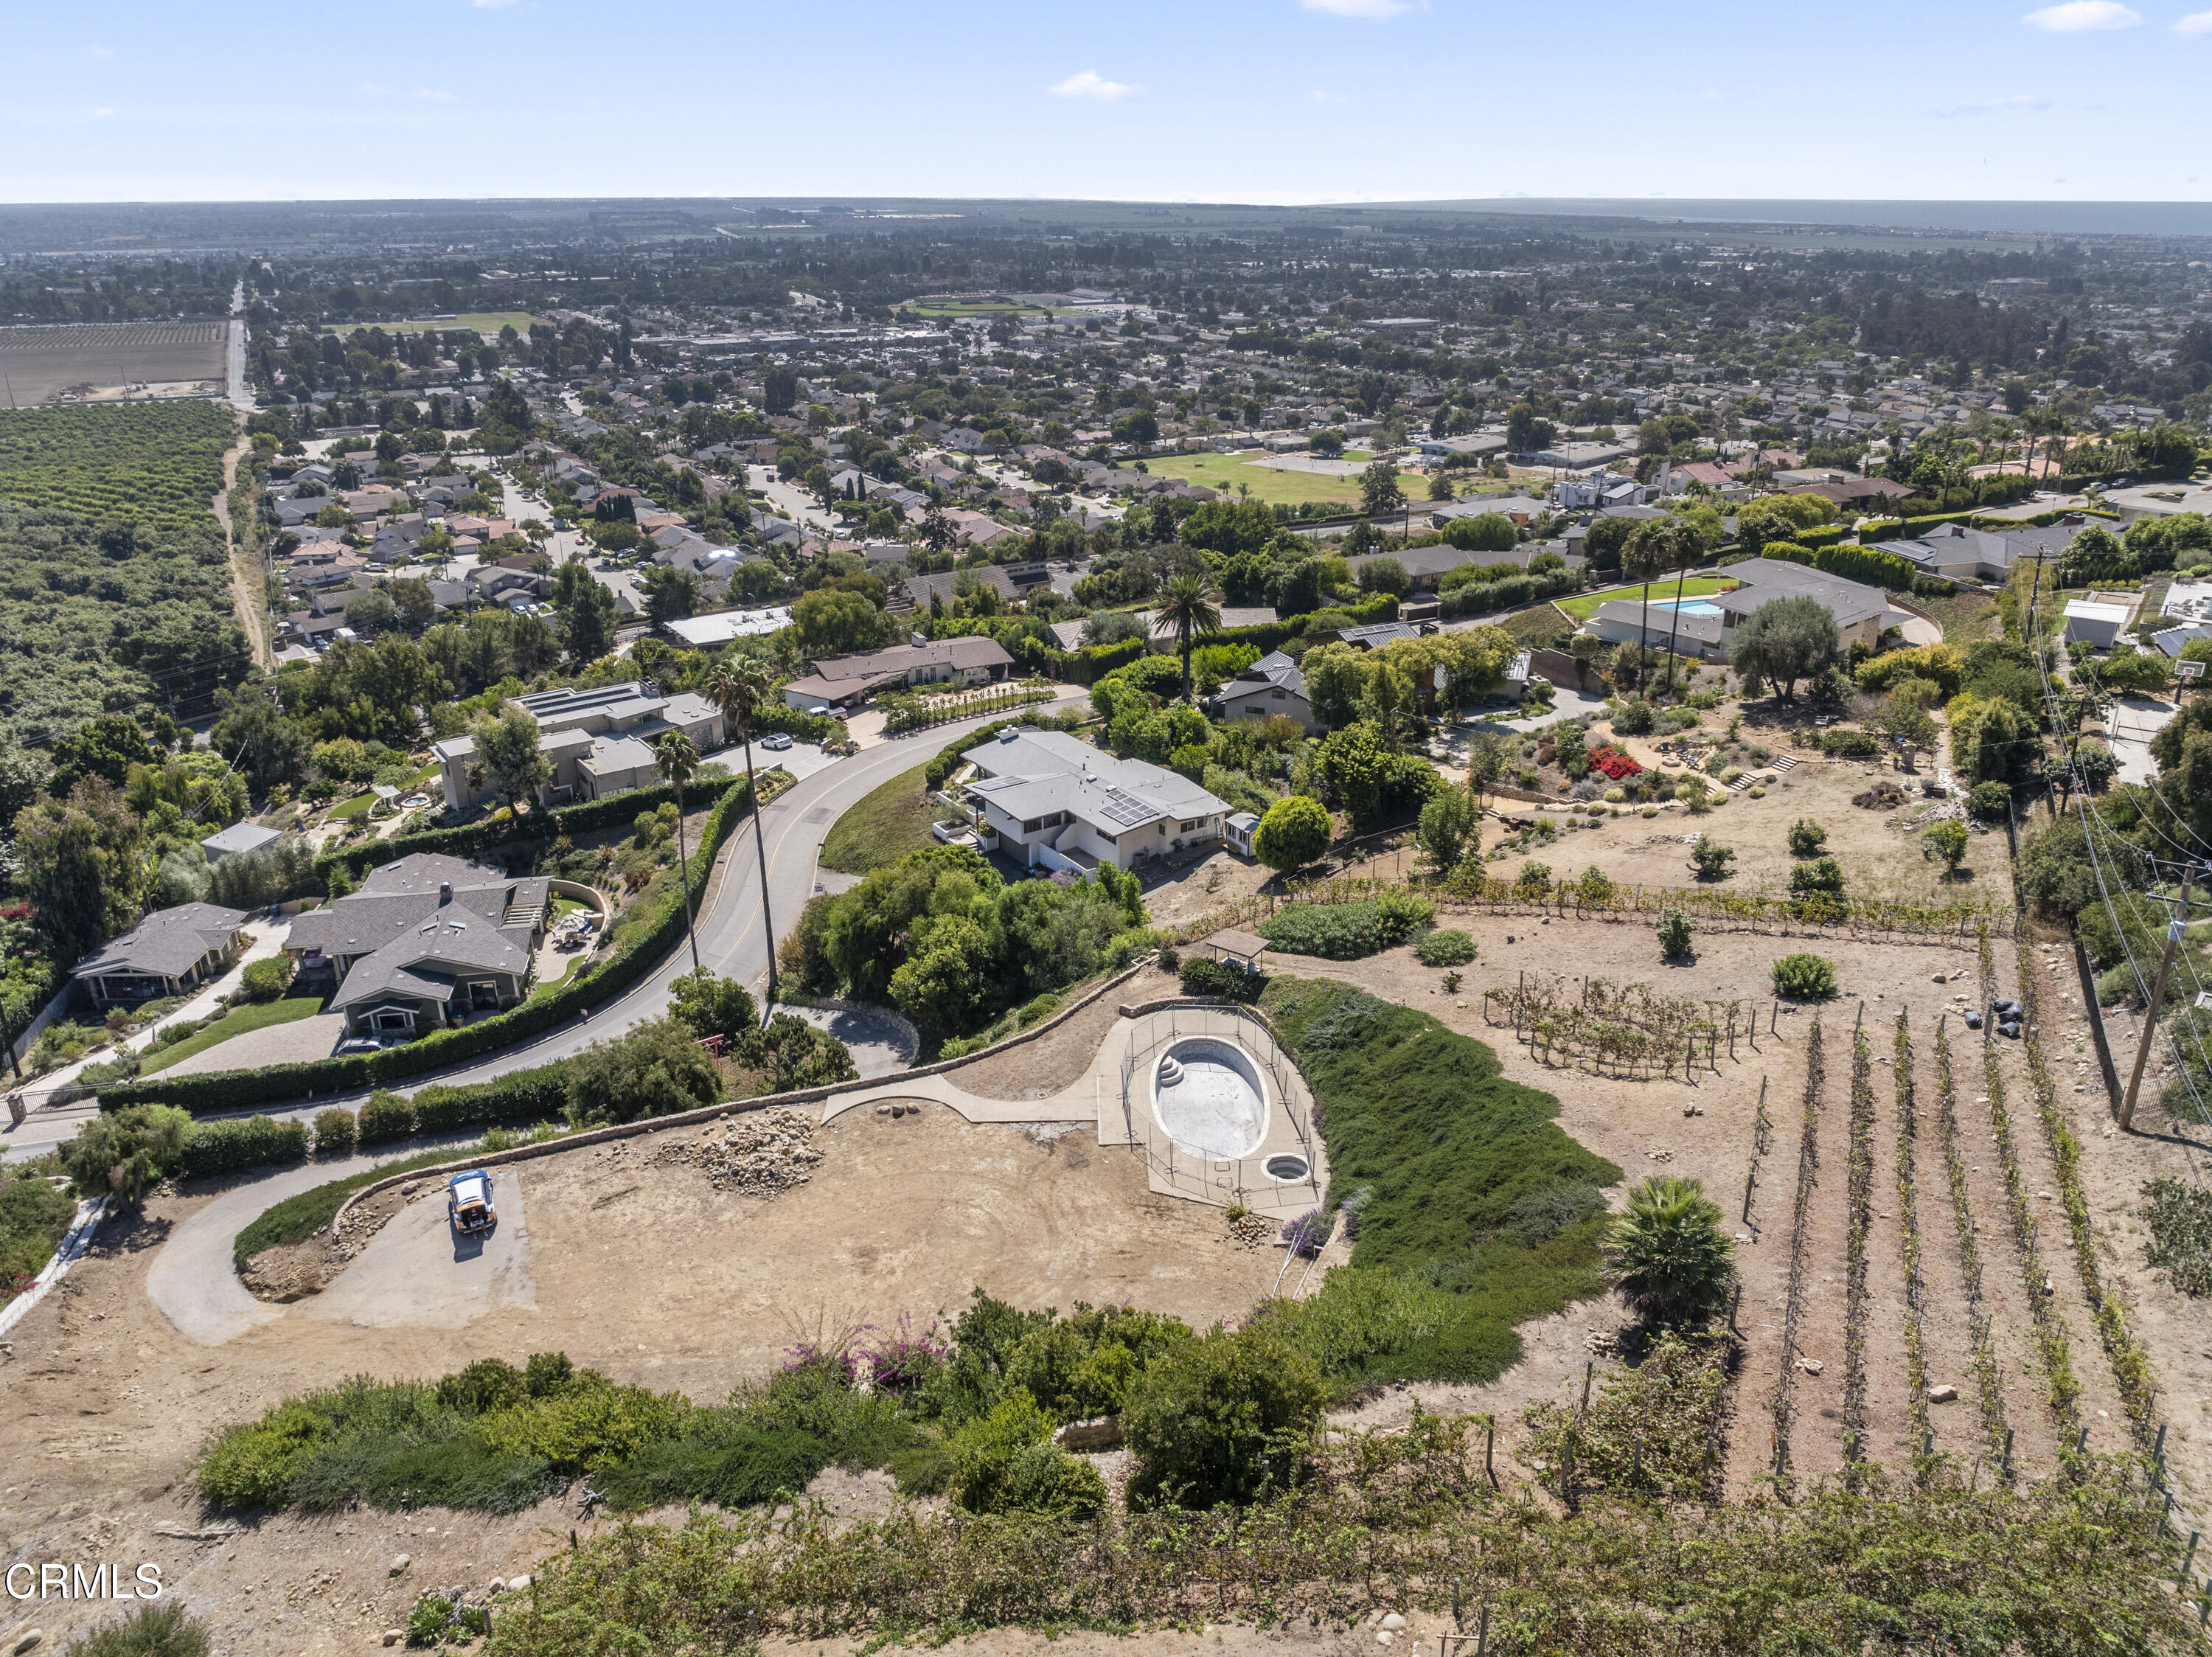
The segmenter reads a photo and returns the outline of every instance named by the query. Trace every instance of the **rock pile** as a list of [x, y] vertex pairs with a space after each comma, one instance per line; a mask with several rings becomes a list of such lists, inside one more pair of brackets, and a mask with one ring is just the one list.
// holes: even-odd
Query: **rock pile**
[[752, 1197], [770, 1197], [807, 1181], [823, 1154], [810, 1144], [817, 1123], [811, 1112], [787, 1106], [737, 1115], [712, 1122], [696, 1136], [686, 1136], [657, 1148], [655, 1161], [689, 1161], [706, 1171], [717, 1186]]

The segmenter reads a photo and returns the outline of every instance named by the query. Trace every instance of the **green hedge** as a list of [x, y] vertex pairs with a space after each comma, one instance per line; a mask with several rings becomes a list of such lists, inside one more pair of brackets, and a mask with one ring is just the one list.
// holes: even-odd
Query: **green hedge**
[[179, 1176], [187, 1179], [306, 1161], [308, 1150], [308, 1132], [305, 1123], [256, 1116], [194, 1124], [185, 1138]]
[[[591, 1005], [603, 1005], [652, 970], [684, 935], [685, 910], [680, 893], [672, 890], [664, 898], [660, 914], [605, 961], [510, 1011], [371, 1055], [352, 1056], [247, 1070], [173, 1076], [163, 1074], [105, 1089], [100, 1100], [103, 1110], [159, 1102], [198, 1112], [293, 1100], [313, 1093], [354, 1091], [461, 1063], [551, 1030]], [[690, 860], [691, 902], [701, 903], [716, 854], [747, 808], [743, 778], [729, 784], [711, 814]], [[634, 812], [643, 792], [623, 795]], [[364, 1112], [362, 1143], [372, 1141]]]
[[1827, 545], [1816, 548], [1799, 541], [1771, 541], [1763, 545], [1761, 556], [1769, 559], [1796, 563], [1865, 584], [1895, 590], [1910, 590], [1918, 572], [1914, 565], [1902, 557], [1865, 545]]
[[[326, 877], [332, 868], [342, 868], [355, 884], [369, 870], [416, 854], [435, 853], [462, 857], [499, 844], [526, 843], [631, 824], [636, 816], [674, 798], [672, 789], [664, 784], [552, 808], [525, 817], [493, 816], [470, 824], [352, 845], [327, 853], [317, 859], [317, 870]], [[714, 797], [716, 782], [694, 782], [686, 788], [685, 805], [693, 808]]]

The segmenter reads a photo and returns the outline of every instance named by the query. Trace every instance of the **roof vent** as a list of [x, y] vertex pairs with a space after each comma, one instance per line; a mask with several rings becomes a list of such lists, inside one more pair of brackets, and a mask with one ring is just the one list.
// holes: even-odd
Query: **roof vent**
[[1008, 728], [1000, 732], [998, 740], [1002, 744], [1011, 743], [1016, 740], [1019, 733], [1016, 728]]
[[452, 902], [453, 888], [450, 881], [441, 881], [439, 892], [439, 901], [441, 907]]

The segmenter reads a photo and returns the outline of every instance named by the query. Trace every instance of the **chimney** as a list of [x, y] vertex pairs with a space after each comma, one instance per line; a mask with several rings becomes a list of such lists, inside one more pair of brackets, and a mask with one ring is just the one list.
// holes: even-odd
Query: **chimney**
[[450, 881], [441, 881], [439, 892], [439, 901], [441, 908], [451, 903], [453, 890]]

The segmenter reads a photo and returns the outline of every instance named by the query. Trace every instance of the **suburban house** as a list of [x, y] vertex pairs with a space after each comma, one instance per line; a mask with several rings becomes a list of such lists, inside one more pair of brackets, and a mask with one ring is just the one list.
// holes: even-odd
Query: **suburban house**
[[2055, 557], [2090, 524], [2084, 515], [2070, 514], [2049, 527], [2022, 526], [2002, 531], [1976, 529], [1959, 522], [1939, 525], [1920, 538], [1878, 543], [1877, 550], [1902, 557], [1922, 571], [1960, 581], [2003, 582], [2019, 560]]
[[[509, 698], [505, 706], [529, 715], [540, 728], [540, 750], [552, 764], [553, 777], [537, 791], [540, 805], [580, 798], [595, 799], [658, 783], [653, 745], [671, 730], [682, 731], [702, 755], [724, 746], [723, 719], [718, 708], [693, 691], [663, 698], [653, 679], [642, 679], [583, 690], [558, 688]], [[477, 764], [473, 738], [464, 734], [433, 743], [449, 809], [464, 810], [490, 797], [489, 780]]]
[[285, 946], [302, 977], [331, 976], [337, 984], [329, 1010], [345, 1014], [348, 1030], [364, 1034], [406, 1038], [512, 1006], [526, 996], [549, 899], [546, 877], [512, 877], [499, 870], [440, 854], [416, 854], [373, 871], [358, 891], [295, 918]]
[[802, 710], [821, 705], [849, 708], [886, 687], [942, 683], [957, 690], [1006, 679], [1012, 658], [995, 640], [979, 637], [960, 637], [811, 660], [810, 674], [787, 684], [782, 693], [788, 706]]
[[1210, 710], [1219, 721], [1257, 720], [1278, 714], [1299, 720], [1311, 734], [1322, 729], [1312, 711], [1304, 676], [1297, 663], [1279, 650], [1247, 667], [1222, 685]]
[[1230, 806], [1176, 772], [1139, 760], [1117, 758], [1066, 734], [1018, 727], [962, 755], [980, 773], [963, 790], [999, 837], [1001, 851], [1030, 865], [1086, 873], [1104, 863], [1126, 870], [1140, 862], [1220, 840]]
[[72, 977], [100, 1007], [185, 994], [222, 973], [246, 946], [246, 912], [203, 903], [190, 903], [147, 914], [135, 927], [82, 958], [72, 970]]
[[1846, 648], [1856, 639], [1875, 649], [1882, 633], [1916, 618], [1914, 612], [1898, 607], [1884, 591], [1784, 560], [1762, 558], [1729, 566], [1726, 573], [1738, 583], [1733, 591], [1682, 600], [1679, 621], [1674, 617], [1674, 601], [1660, 582], [1648, 606], [1639, 599], [1610, 600], [1598, 606], [1581, 630], [1604, 642], [1643, 643], [1664, 649], [1671, 635], [1676, 654], [1705, 661], [1724, 659], [1732, 632], [1759, 606], [1778, 599], [1807, 595], [1819, 601], [1835, 618], [1840, 644]]

